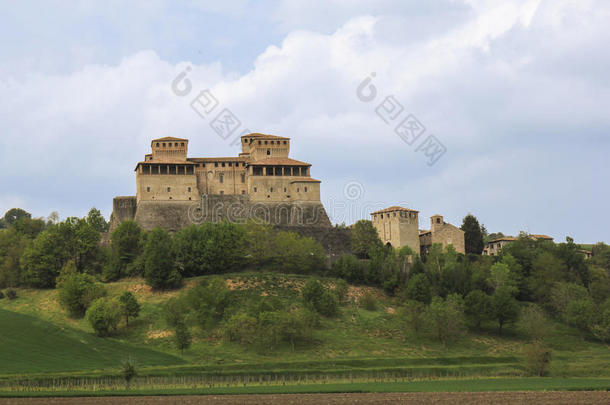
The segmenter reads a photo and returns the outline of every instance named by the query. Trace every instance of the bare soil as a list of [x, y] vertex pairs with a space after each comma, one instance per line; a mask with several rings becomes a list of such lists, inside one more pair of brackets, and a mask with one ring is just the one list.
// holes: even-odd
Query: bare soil
[[198, 396], [161, 396], [74, 398], [17, 398], [0, 399], [0, 404], [22, 404], [26, 405], [45, 404], [81, 404], [85, 405], [100, 404], [214, 404], [218, 403], [227, 404], [338, 404], [388, 404], [405, 403], [428, 404], [509, 404], [514, 405], [549, 404], [610, 404], [610, 392], [600, 391], [528, 391], [526, 392], [478, 392], [470, 393], [466, 392], [450, 393], [391, 393], [341, 394], [285, 394], [263, 395], [220, 395]]

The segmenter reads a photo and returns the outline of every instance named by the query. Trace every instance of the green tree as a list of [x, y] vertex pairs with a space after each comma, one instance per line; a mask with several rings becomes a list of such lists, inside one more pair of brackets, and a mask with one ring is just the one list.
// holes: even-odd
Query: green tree
[[107, 298], [99, 298], [93, 302], [86, 312], [86, 318], [98, 336], [108, 336], [116, 330], [120, 320], [121, 316], [120, 304], [115, 300]]
[[439, 297], [434, 297], [426, 310], [426, 322], [430, 331], [438, 340], [444, 344], [450, 339], [454, 339], [460, 336], [464, 333], [465, 329], [463, 302], [462, 298], [457, 294], [453, 294], [448, 296], [445, 300]]
[[134, 318], [138, 317], [141, 309], [141, 307], [136, 298], [131, 292], [127, 291], [119, 297], [119, 301], [121, 305], [121, 311], [123, 316], [125, 317], [126, 325], [128, 325], [130, 317]]
[[180, 350], [182, 355], [183, 355], [185, 349], [191, 346], [192, 337], [190, 332], [188, 328], [184, 322], [180, 322], [175, 326], [174, 335], [177, 348]]
[[517, 301], [513, 296], [513, 292], [510, 288], [502, 287], [495, 291], [491, 298], [491, 310], [492, 318], [496, 320], [499, 326], [498, 331], [501, 335], [504, 326], [507, 323], [516, 321], [519, 315], [519, 305]]
[[123, 222], [111, 233], [111, 245], [112, 253], [109, 264], [104, 269], [104, 278], [109, 281], [116, 280], [129, 273], [130, 273], [130, 266], [133, 266], [139, 256], [141, 255], [143, 246], [142, 241], [142, 232], [140, 226], [134, 221], [128, 220]]
[[477, 329], [480, 329], [482, 322], [491, 318], [491, 298], [485, 292], [478, 290], [473, 290], [466, 296], [464, 301], [465, 307], [465, 315], [474, 324]]
[[69, 253], [65, 247], [65, 241], [62, 236], [59, 227], [55, 226], [41, 233], [26, 247], [20, 260], [23, 282], [27, 286], [39, 288], [51, 288], [55, 286], [55, 280], [64, 264], [69, 260]]
[[411, 300], [406, 300], [400, 312], [401, 319], [404, 323], [406, 331], [411, 334], [418, 336], [424, 329], [426, 325], [426, 308], [425, 304], [419, 301]]
[[552, 356], [552, 350], [546, 345], [539, 341], [535, 341], [535, 342], [528, 344], [523, 347], [524, 365], [526, 370], [530, 375], [539, 376], [544, 376], [550, 364]]
[[511, 275], [510, 268], [508, 265], [502, 262], [499, 262], [492, 265], [490, 269], [490, 277], [489, 282], [495, 291], [500, 288], [504, 288], [508, 289], [514, 293], [518, 293], [518, 290]]
[[23, 218], [27, 218], [29, 219], [31, 218], [31, 214], [24, 210], [20, 208], [12, 208], [6, 212], [3, 218], [4, 224], [8, 227], [12, 226], [14, 223]]
[[556, 314], [559, 315], [565, 319], [567, 308], [570, 302], [588, 298], [588, 291], [583, 287], [574, 283], [562, 282], [556, 282], [553, 286], [550, 293], [551, 305]]
[[230, 292], [224, 279], [220, 277], [214, 277], [197, 286], [188, 292], [186, 296], [186, 300], [191, 310], [199, 325], [204, 329], [214, 326], [222, 320], [226, 309], [230, 303]]
[[131, 381], [137, 376], [137, 372], [135, 363], [132, 359], [128, 359], [121, 364], [121, 375], [125, 382], [127, 390], [129, 389]]
[[175, 267], [171, 242], [171, 238], [168, 232], [160, 228], [156, 228], [149, 233], [143, 253], [144, 259], [144, 276], [148, 285], [155, 289], [166, 289], [178, 287], [181, 283], [182, 277]]
[[94, 300], [103, 296], [106, 294], [105, 288], [100, 284], [96, 283], [93, 277], [86, 274], [78, 273], [73, 261], [69, 261], [64, 267], [61, 272], [58, 283], [59, 292], [58, 296], [60, 304], [68, 313], [72, 317], [82, 317], [85, 313], [88, 307]]
[[371, 221], [367, 220], [358, 220], [353, 226], [351, 233], [352, 252], [358, 257], [363, 259], [371, 257], [370, 256], [372, 249], [382, 246], [383, 244], [379, 238], [378, 234]]
[[107, 232], [110, 226], [101, 213], [102, 212], [93, 206], [88, 213], [86, 220], [89, 225], [99, 233]]
[[468, 253], [481, 254], [483, 250], [484, 245], [483, 238], [483, 233], [482, 228], [477, 219], [474, 215], [468, 214], [463, 218], [463, 222], [461, 226], [461, 230], [464, 231], [465, 253], [468, 254]]
[[574, 300], [569, 303], [566, 309], [566, 319], [569, 324], [583, 331], [589, 331], [589, 327], [594, 324], [597, 313], [597, 308], [591, 299], [587, 297], [588, 298]]
[[306, 283], [301, 292], [305, 306], [311, 310], [315, 311], [325, 316], [335, 316], [338, 310], [338, 303], [334, 294], [330, 291], [324, 288], [324, 286], [317, 280], [311, 280]]
[[407, 283], [407, 287], [405, 293], [405, 297], [410, 300], [418, 301], [424, 303], [429, 303], [432, 297], [431, 286], [427, 276], [421, 273], [413, 275]]
[[610, 342], [610, 299], [607, 299], [604, 303], [599, 306], [598, 311], [598, 316], [596, 321], [592, 322], [590, 329], [592, 333], [595, 337], [601, 341], [606, 343]]
[[548, 320], [543, 311], [537, 304], [531, 304], [522, 310], [518, 322], [518, 326], [531, 340], [541, 342], [552, 333], [552, 325]]

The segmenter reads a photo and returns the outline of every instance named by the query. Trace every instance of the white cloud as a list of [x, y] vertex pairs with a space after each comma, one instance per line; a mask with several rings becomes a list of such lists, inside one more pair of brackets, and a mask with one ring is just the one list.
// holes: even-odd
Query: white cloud
[[[257, 57], [250, 72], [240, 75], [226, 73], [220, 64], [171, 63], [160, 58], [155, 51], [140, 51], [113, 65], [89, 65], [65, 75], [30, 74], [18, 79], [0, 79], [0, 132], [0, 166], [12, 198], [1, 202], [37, 201], [31, 205], [42, 216], [55, 209], [72, 211], [65, 215], [83, 215], [92, 204], [109, 211], [112, 196], [134, 193], [133, 166], [148, 150], [150, 138], [169, 135], [191, 138], [191, 155], [210, 156], [236, 155], [237, 149], [211, 132], [208, 121], [197, 116], [188, 104], [200, 89], [210, 88], [223, 107], [231, 109], [243, 123], [243, 128], [293, 137], [293, 157], [313, 163], [313, 175], [323, 180], [324, 195], [342, 199], [343, 185], [354, 178], [365, 186], [367, 202], [389, 205], [404, 200], [427, 215], [439, 212], [455, 223], [469, 211], [479, 216], [489, 229], [515, 233], [522, 227], [562, 238], [566, 232], [586, 242], [605, 238], [598, 217], [569, 215], [582, 205], [601, 212], [609, 191], [601, 191], [594, 185], [609, 174], [604, 154], [608, 152], [608, 140], [602, 136], [610, 127], [605, 109], [610, 100], [607, 75], [608, 58], [603, 51], [610, 35], [604, 17], [609, 11], [602, 3], [469, 1], [469, 8], [456, 1], [442, 18], [442, 29], [428, 31], [424, 36], [409, 36], [403, 25], [432, 18], [435, 8], [413, 15], [394, 3], [382, 2], [380, 12], [358, 16], [346, 11], [347, 3], [336, 1], [322, 14], [320, 32], [311, 29], [311, 17], [299, 3], [283, 3], [276, 16], [287, 27], [308, 29], [290, 31], [279, 46], [271, 45]], [[376, 105], [390, 93], [448, 147], [448, 152], [434, 167], [427, 167], [425, 157], [406, 144], [374, 112]], [[181, 98], [170, 92], [171, 80], [188, 65], [193, 68], [188, 77], [194, 87], [190, 96]], [[357, 85], [373, 71], [378, 98], [369, 104], [356, 98]], [[353, 13], [369, 10], [366, 2], [356, 2]], [[336, 30], [327, 31], [348, 15], [353, 16]], [[448, 23], [457, 12], [457, 22]]]

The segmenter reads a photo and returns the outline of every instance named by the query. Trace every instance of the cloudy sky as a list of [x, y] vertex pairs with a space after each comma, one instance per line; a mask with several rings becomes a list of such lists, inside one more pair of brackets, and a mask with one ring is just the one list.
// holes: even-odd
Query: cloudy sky
[[[135, 165], [149, 150], [151, 138], [169, 136], [189, 138], [191, 157], [234, 156], [240, 150], [232, 141], [245, 130], [292, 137], [292, 157], [312, 163], [312, 175], [322, 180], [322, 199], [333, 221], [350, 223], [377, 208], [399, 204], [421, 211], [420, 228], [428, 227], [428, 216], [439, 213], [458, 226], [466, 213], [474, 213], [489, 231], [545, 233], [562, 242], [568, 234], [583, 243], [610, 240], [609, 190], [610, 160], [610, 5], [607, 1], [579, 0], [453, 0], [199, 1], [3, 1], [0, 10], [0, 212], [18, 205], [41, 217], [58, 210], [61, 217], [85, 215], [89, 208], [96, 205], [108, 218], [114, 195], [135, 195]], [[225, 140], [210, 128], [212, 116], [200, 117], [189, 105], [206, 89], [241, 122], [241, 126]], [[411, 113], [425, 128], [423, 135], [401, 138], [394, 130]], [[182, 71], [191, 87], [189, 93], [180, 80], [181, 96], [172, 91], [172, 83]], [[430, 166], [434, 151], [447, 150]]]

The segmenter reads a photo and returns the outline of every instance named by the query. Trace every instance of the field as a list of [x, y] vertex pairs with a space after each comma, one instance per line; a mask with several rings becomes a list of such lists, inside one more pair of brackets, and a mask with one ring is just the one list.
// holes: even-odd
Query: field
[[[126, 291], [132, 291], [142, 304], [142, 313], [116, 336], [104, 339], [95, 337], [86, 321], [68, 318], [57, 302], [57, 290], [19, 290], [17, 300], [0, 300], [0, 395], [62, 394], [67, 391], [95, 394], [145, 394], [160, 393], [201, 394], [201, 386], [207, 394], [302, 392], [362, 392], [428, 390], [440, 391], [609, 389], [610, 351], [607, 346], [587, 340], [578, 331], [556, 322], [550, 341], [553, 348], [553, 360], [550, 372], [551, 378], [523, 379], [521, 348], [525, 340], [511, 325], [501, 337], [492, 325], [484, 325], [480, 333], [470, 333], [456, 342], [446, 346], [432, 340], [415, 339], [405, 334], [397, 313], [398, 301], [376, 289], [350, 286], [349, 296], [358, 297], [368, 290], [377, 298], [378, 306], [374, 312], [346, 304], [337, 319], [324, 319], [320, 328], [314, 332], [314, 344], [295, 348], [279, 347], [273, 350], [248, 349], [227, 341], [215, 330], [204, 332], [193, 327], [194, 344], [182, 355], [173, 345], [172, 334], [161, 317], [161, 304], [180, 292], [153, 292], [138, 278], [107, 284], [110, 296], [117, 296]], [[226, 276], [228, 285], [244, 294], [277, 296], [284, 300], [298, 299], [297, 289], [307, 280], [307, 276], [238, 273]], [[123, 392], [124, 386], [118, 371], [120, 363], [128, 358], [135, 360], [139, 372], [130, 390]], [[193, 288], [202, 278], [187, 280], [184, 289]]]

